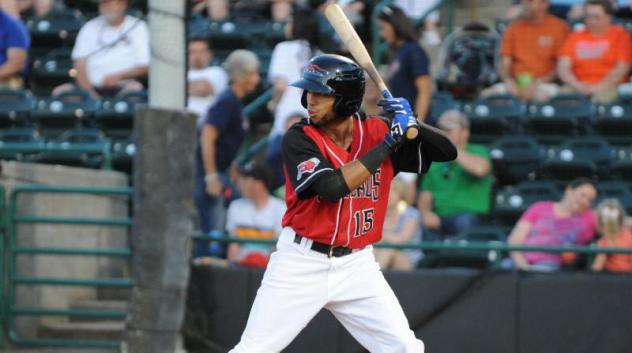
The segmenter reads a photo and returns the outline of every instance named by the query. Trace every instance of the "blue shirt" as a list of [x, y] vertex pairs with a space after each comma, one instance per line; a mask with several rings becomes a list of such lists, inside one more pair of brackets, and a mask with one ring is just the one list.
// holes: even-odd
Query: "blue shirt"
[[390, 73], [389, 87], [391, 92], [394, 97], [403, 97], [407, 99], [411, 105], [411, 108], [415, 106], [418, 91], [414, 81], [420, 76], [429, 75], [429, 61], [426, 54], [419, 44], [411, 41], [406, 43], [396, 50], [394, 59], [389, 66], [389, 75]]
[[0, 10], [0, 65], [4, 65], [7, 60], [7, 53], [9, 48], [20, 48], [27, 51], [30, 46], [30, 37], [27, 29], [22, 22], [12, 17]]
[[[220, 93], [215, 102], [209, 110], [206, 117], [205, 124], [211, 125], [217, 129], [219, 133], [215, 144], [215, 154], [216, 168], [218, 172], [225, 172], [235, 158], [245, 135], [245, 127], [246, 121], [239, 98], [229, 88]], [[198, 146], [198, 162], [202, 164], [201, 151], [200, 146]]]

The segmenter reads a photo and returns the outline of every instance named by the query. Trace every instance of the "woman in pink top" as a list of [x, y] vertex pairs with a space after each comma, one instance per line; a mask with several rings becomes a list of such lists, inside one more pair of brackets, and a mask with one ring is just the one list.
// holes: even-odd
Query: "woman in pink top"
[[[584, 177], [573, 181], [567, 186], [561, 200], [557, 202], [550, 201], [536, 202], [524, 213], [511, 233], [508, 242], [513, 245], [557, 246], [585, 244], [589, 243], [595, 234], [596, 226], [596, 218], [591, 206], [597, 195], [597, 190], [592, 180]], [[535, 252], [516, 252], [511, 252], [511, 259], [515, 267], [522, 270], [552, 270], [559, 269], [564, 262], [561, 254], [557, 253]]]

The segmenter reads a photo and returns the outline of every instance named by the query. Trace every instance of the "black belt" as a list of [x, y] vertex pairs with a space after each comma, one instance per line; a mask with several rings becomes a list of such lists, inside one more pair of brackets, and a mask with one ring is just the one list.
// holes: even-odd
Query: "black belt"
[[[333, 247], [333, 246], [312, 241], [311, 250], [324, 254], [328, 255], [330, 257], [341, 257], [352, 253], [354, 249], [346, 247]], [[295, 234], [294, 242], [297, 244], [300, 244], [302, 239], [307, 238], [302, 236], [298, 234]]]

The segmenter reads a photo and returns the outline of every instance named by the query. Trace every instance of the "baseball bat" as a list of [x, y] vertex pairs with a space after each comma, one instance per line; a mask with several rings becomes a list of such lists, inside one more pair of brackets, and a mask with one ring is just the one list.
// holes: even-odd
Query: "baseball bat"
[[[325, 15], [328, 20], [349, 51], [358, 64], [365, 70], [376, 85], [384, 98], [392, 98], [391, 94], [373, 63], [369, 54], [360, 38], [339, 5], [335, 4], [329, 4], [325, 10]], [[411, 126], [406, 131], [406, 139], [413, 139], [417, 137], [419, 129], [415, 126]]]

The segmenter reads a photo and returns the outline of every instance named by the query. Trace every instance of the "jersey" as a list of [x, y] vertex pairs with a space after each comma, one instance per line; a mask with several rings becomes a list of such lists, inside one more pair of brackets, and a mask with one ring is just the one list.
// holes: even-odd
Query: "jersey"
[[336, 202], [331, 202], [318, 196], [310, 187], [318, 178], [361, 156], [383, 140], [390, 127], [385, 121], [376, 117], [365, 117], [357, 113], [353, 118], [353, 134], [351, 146], [346, 150], [338, 146], [318, 128], [303, 122], [298, 123], [288, 130], [282, 144], [282, 151], [286, 184], [286, 202], [287, 210], [283, 218], [283, 227], [290, 227], [298, 234], [319, 243], [352, 248], [360, 248], [374, 243], [380, 240], [386, 211], [391, 181], [399, 171], [414, 172], [419, 173], [427, 171], [431, 161], [422, 147], [421, 138], [405, 142], [400, 148], [382, 163], [375, 173], [370, 176], [363, 184]]

